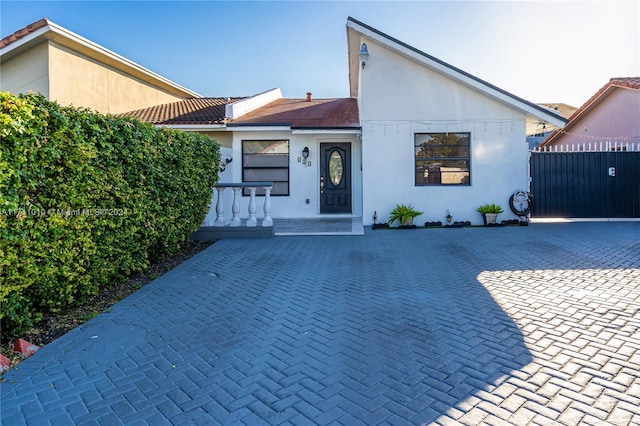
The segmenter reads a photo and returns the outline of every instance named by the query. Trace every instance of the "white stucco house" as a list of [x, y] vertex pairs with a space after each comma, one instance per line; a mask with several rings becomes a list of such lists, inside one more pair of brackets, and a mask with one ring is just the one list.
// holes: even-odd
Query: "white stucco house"
[[[375, 211], [379, 222], [385, 222], [397, 203], [411, 204], [424, 213], [415, 222], [443, 221], [448, 210], [455, 220], [482, 224], [482, 218], [475, 210], [480, 204], [499, 203], [506, 210], [501, 219], [517, 218], [507, 208], [510, 194], [529, 187], [527, 135], [536, 133], [542, 124], [548, 129], [561, 128], [567, 122], [556, 111], [531, 103], [427, 54], [353, 18], [348, 18], [346, 25], [350, 92], [348, 98], [316, 99], [310, 93], [301, 98], [285, 98], [277, 88], [253, 96], [238, 98], [211, 98], [195, 96], [144, 107], [125, 113], [155, 124], [208, 134], [222, 145], [223, 159], [220, 183], [274, 182], [270, 197], [272, 218], [357, 218], [364, 225], [370, 225]], [[224, 223], [232, 219], [233, 190], [223, 192]], [[241, 219], [248, 219], [250, 198], [245, 187], [238, 201]], [[214, 192], [205, 225], [215, 224], [218, 192]]]
[[[411, 204], [424, 213], [416, 222], [444, 221], [447, 209], [455, 220], [482, 224], [482, 218], [475, 210], [480, 204], [497, 203], [504, 207], [503, 219], [517, 218], [508, 210], [508, 199], [516, 190], [529, 189], [527, 134], [534, 134], [539, 127], [560, 128], [567, 122], [555, 111], [529, 102], [425, 53], [350, 17], [347, 22], [350, 97], [338, 99], [285, 98], [277, 88], [251, 97], [228, 101], [218, 116], [180, 123], [181, 117], [196, 117], [198, 113], [176, 113], [187, 101], [156, 107], [156, 124], [209, 133], [223, 145], [223, 155], [230, 161], [221, 175], [221, 182], [274, 181], [272, 206], [273, 218], [359, 217], [365, 225], [370, 225], [375, 211], [379, 222], [384, 222], [397, 203]], [[231, 216], [232, 193], [227, 190], [224, 202], [227, 219]], [[246, 217], [249, 200], [245, 191], [240, 203], [241, 216]], [[216, 216], [214, 199], [206, 224], [212, 224]], [[149, 110], [130, 113], [144, 119]]]
[[[371, 214], [376, 210], [383, 220], [398, 202], [410, 203], [425, 214], [418, 220], [444, 221], [448, 209], [455, 221], [470, 221], [474, 224], [482, 224], [482, 219], [475, 209], [482, 204], [497, 203], [503, 206], [505, 219], [515, 218], [508, 208], [508, 199], [515, 190], [529, 188], [527, 133], [532, 133], [541, 122], [550, 127], [561, 127], [567, 121], [552, 111], [522, 99], [383, 33], [350, 17], [347, 23], [351, 96], [357, 97], [362, 131], [362, 156], [363, 208], [364, 222], [369, 223]], [[368, 54], [364, 61], [358, 56], [365, 44]]]

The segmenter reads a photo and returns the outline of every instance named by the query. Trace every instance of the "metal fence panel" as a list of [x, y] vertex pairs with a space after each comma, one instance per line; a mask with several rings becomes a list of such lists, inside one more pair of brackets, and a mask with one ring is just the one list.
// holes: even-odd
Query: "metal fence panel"
[[531, 192], [533, 196], [532, 217], [610, 218], [640, 218], [640, 152], [532, 152], [530, 160], [531, 184]]

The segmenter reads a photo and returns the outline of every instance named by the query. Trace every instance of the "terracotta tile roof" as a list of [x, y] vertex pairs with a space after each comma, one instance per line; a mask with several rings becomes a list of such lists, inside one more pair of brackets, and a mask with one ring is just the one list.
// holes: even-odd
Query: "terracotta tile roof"
[[556, 130], [546, 139], [539, 145], [542, 147], [551, 145], [560, 135], [573, 127], [575, 123], [579, 121], [584, 114], [600, 103], [602, 99], [606, 98], [611, 92], [617, 88], [624, 88], [634, 90], [640, 90], [640, 77], [618, 77], [616, 78], [612, 78], [588, 100], [571, 115], [567, 124], [562, 130]]
[[245, 115], [231, 122], [228, 126], [265, 125], [287, 125], [293, 128], [317, 128], [360, 128], [357, 98], [316, 99], [308, 101], [304, 99], [284, 99], [276, 100]]
[[193, 98], [133, 111], [122, 114], [124, 116], [132, 116], [146, 122], [150, 122], [154, 124], [171, 125], [217, 124], [223, 124], [225, 121], [225, 105], [244, 98], [238, 97], [232, 98]]
[[624, 78], [612, 78], [609, 83], [613, 86], [622, 87], [638, 90], [640, 90], [640, 77], [628, 77]]
[[0, 40], [0, 48], [3, 48], [33, 32], [40, 28], [44, 27], [50, 23], [46, 18], [43, 18], [7, 36], [6, 36]]

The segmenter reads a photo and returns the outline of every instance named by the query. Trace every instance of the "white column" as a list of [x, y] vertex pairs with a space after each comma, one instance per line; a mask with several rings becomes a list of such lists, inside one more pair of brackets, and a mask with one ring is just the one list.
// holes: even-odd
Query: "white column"
[[265, 191], [264, 210], [264, 218], [262, 222], [262, 226], [265, 227], [273, 226], [273, 220], [271, 216], [271, 205], [270, 194], [272, 189], [272, 185], [264, 187]]
[[246, 222], [246, 227], [253, 227], [257, 226], [256, 211], [256, 203], [255, 201], [256, 187], [249, 187], [250, 193], [250, 199], [248, 208], [249, 216], [248, 220]]
[[233, 203], [232, 208], [232, 217], [231, 221], [229, 225], [231, 227], [236, 227], [240, 226], [241, 222], [239, 215], [240, 208], [239, 205], [241, 187], [233, 187], [234, 195]]
[[223, 219], [224, 210], [223, 193], [226, 188], [222, 187], [217, 187], [218, 197], [216, 207], [216, 218], [214, 222], [213, 226], [220, 227], [224, 226], [224, 217]]

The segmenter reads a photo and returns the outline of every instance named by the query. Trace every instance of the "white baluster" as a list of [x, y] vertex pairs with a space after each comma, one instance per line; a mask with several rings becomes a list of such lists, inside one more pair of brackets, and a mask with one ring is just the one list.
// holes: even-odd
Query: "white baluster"
[[224, 226], [224, 220], [223, 216], [224, 212], [224, 208], [223, 193], [226, 188], [222, 187], [216, 187], [218, 193], [218, 197], [216, 207], [216, 218], [214, 222], [213, 226], [220, 227]]
[[241, 221], [239, 215], [240, 208], [239, 204], [241, 187], [233, 187], [234, 197], [232, 207], [232, 218], [229, 225], [231, 227], [238, 227], [241, 225]]
[[272, 189], [272, 185], [264, 187], [265, 192], [264, 209], [264, 218], [262, 221], [262, 226], [265, 227], [273, 226], [273, 220], [271, 216], [271, 205], [270, 194]]
[[256, 203], [255, 201], [256, 187], [249, 187], [250, 193], [250, 199], [248, 208], [249, 216], [248, 220], [246, 222], [246, 227], [253, 227], [257, 226], [256, 211]]

